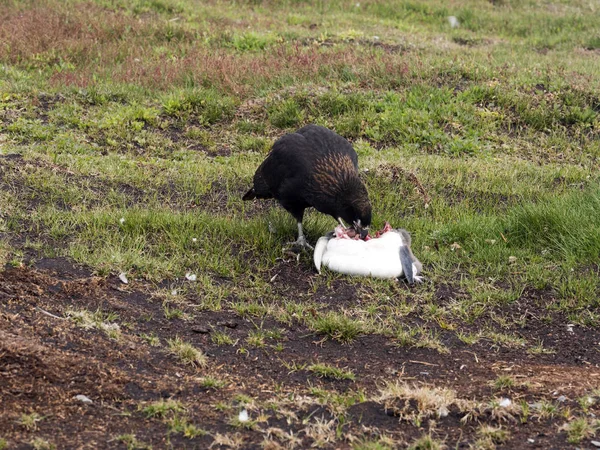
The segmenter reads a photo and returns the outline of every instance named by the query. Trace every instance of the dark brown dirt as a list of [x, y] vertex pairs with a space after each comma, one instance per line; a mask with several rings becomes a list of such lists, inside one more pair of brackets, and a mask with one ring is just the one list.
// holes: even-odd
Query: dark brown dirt
[[[341, 394], [363, 390], [368, 398], [348, 408], [342, 428], [345, 434], [365, 437], [385, 433], [399, 442], [409, 442], [429, 429], [428, 419], [416, 426], [392, 415], [375, 397], [384, 382], [403, 381], [413, 384], [443, 386], [455, 390], [459, 398], [486, 402], [493, 397], [509, 396], [513, 402], [566, 399], [562, 406], [577, 407], [577, 399], [600, 384], [600, 332], [575, 326], [571, 332], [558, 318], [549, 324], [532, 318], [519, 333], [529, 341], [544, 340], [544, 344], [555, 349], [555, 354], [532, 356], [520, 349], [508, 348], [484, 340], [470, 346], [442, 333], [441, 340], [450, 350], [448, 354], [425, 348], [401, 347], [385, 336], [363, 335], [348, 345], [322, 337], [298, 323], [287, 326], [269, 318], [244, 318], [232, 311], [199, 311], [186, 305], [180, 306], [193, 317], [189, 320], [164, 318], [161, 300], [151, 294], [153, 287], [145, 284], [123, 285], [116, 276], [101, 278], [63, 258], [39, 260], [33, 267], [6, 268], [0, 275], [0, 431], [12, 448], [28, 448], [34, 437], [42, 437], [62, 448], [126, 448], [116, 437], [130, 433], [156, 448], [207, 448], [217, 435], [240, 436], [242, 448], [257, 448], [265, 435], [261, 431], [273, 426], [294, 432], [300, 439], [300, 448], [313, 442], [305, 435], [301, 418], [313, 417], [334, 418], [331, 404], [320, 405], [315, 396], [308, 402], [283, 400], [274, 410], [248, 408], [254, 418], [262, 411], [267, 422], [259, 422], [255, 431], [233, 426], [230, 419], [238, 413], [234, 398], [238, 393], [250, 396], [260, 405], [268, 401], [307, 395], [310, 385]], [[566, 419], [556, 416], [550, 419], [531, 419], [524, 423], [509, 421], [502, 425], [511, 431], [510, 441], [498, 448], [567, 448], [565, 432], [556, 431]], [[170, 430], [163, 419], [146, 417], [139, 409], [151, 402], [171, 398], [186, 404], [189, 421], [208, 431], [207, 435], [190, 439]], [[433, 434], [462, 449], [476, 440], [477, 421], [461, 423], [464, 413], [451, 409], [448, 417], [437, 419]], [[116, 312], [123, 336], [118, 342], [97, 329], [83, 329], [67, 318], [69, 310]], [[166, 351], [166, 341], [176, 336], [204, 351], [208, 358], [207, 368], [188, 367]], [[336, 279], [337, 285], [315, 292], [311, 300], [341, 306], [359, 301], [354, 286]], [[279, 288], [298, 293], [307, 291], [312, 273], [297, 274], [298, 265], [281, 263], [277, 268]], [[320, 379], [305, 367], [318, 361], [354, 371], [357, 381]], [[264, 330], [282, 329], [282, 352], [274, 349], [275, 340], [267, 339], [263, 349], [245, 343], [249, 334], [259, 325]], [[509, 375], [516, 381], [514, 386], [497, 392], [490, 384], [500, 375]], [[207, 374], [227, 383], [219, 389], [204, 388], [199, 380]], [[211, 338], [217, 332], [225, 332], [240, 345], [216, 345]], [[21, 415], [35, 413], [43, 417], [31, 430], [20, 423]], [[435, 293], [441, 304], [459, 293], [441, 285]], [[154, 333], [161, 341], [161, 347], [152, 347], [141, 336]], [[94, 403], [88, 406], [73, 398], [80, 394], [88, 396]], [[285, 419], [288, 409], [300, 419]], [[347, 448], [349, 443], [341, 443], [324, 447]], [[535, 317], [535, 303], [526, 308]], [[229, 405], [223, 412], [218, 405]], [[483, 415], [481, 422], [492, 420]]]

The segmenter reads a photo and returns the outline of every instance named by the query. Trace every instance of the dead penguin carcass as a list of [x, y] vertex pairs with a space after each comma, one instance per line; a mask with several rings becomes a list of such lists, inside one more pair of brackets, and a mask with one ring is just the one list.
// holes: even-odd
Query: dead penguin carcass
[[423, 266], [411, 251], [411, 239], [409, 233], [403, 229], [393, 229], [387, 222], [385, 228], [373, 238], [362, 240], [355, 236], [351, 229], [347, 230], [340, 226], [318, 240], [314, 252], [314, 263], [317, 270], [320, 274], [322, 265], [333, 271], [348, 275], [363, 276], [369, 276], [379, 278], [397, 278], [404, 277], [411, 284], [422, 281], [420, 274]]

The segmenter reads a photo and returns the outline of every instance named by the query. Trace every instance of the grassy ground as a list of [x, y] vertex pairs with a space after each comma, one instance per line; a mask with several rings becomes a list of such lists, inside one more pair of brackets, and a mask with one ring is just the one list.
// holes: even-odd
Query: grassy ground
[[[415, 449], [453, 447], [498, 448], [586, 446], [597, 432], [600, 395], [599, 265], [600, 253], [600, 33], [600, 8], [590, 1], [306, 1], [197, 2], [161, 0], [3, 1], [0, 12], [0, 261], [6, 265], [0, 296], [0, 376], [13, 388], [0, 391], [2, 403], [0, 448], [75, 446], [141, 448], [146, 445], [289, 448], [311, 446], [381, 449], [408, 446]], [[281, 251], [297, 230], [290, 216], [274, 204], [241, 202], [254, 172], [276, 138], [307, 123], [326, 125], [353, 141], [374, 208], [375, 228], [386, 221], [409, 230], [428, 282], [413, 288], [386, 281], [351, 279], [329, 273], [317, 277], [308, 254], [296, 261]], [[67, 381], [33, 370], [32, 359], [77, 378], [78, 366], [93, 366], [81, 388], [93, 390], [101, 407], [84, 409], [73, 401]], [[331, 218], [310, 213], [304, 225], [313, 242], [335, 225]], [[70, 401], [44, 406], [46, 388]], [[80, 414], [96, 426], [96, 435], [80, 422]], [[250, 421], [238, 421], [240, 408], [249, 410]], [[98, 379], [115, 388], [95, 391]], [[115, 414], [128, 418], [109, 426]]]

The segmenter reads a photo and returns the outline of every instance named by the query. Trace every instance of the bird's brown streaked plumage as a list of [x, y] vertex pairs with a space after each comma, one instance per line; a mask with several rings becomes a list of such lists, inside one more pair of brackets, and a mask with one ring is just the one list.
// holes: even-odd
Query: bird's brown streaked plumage
[[366, 188], [360, 179], [358, 171], [358, 159], [356, 153], [348, 141], [329, 129], [315, 125], [308, 125], [293, 133], [287, 134], [275, 142], [271, 151], [255, 173], [253, 187], [243, 196], [243, 200], [275, 198], [289, 212], [295, 217], [298, 223], [298, 243], [307, 245], [302, 230], [302, 221], [305, 208], [312, 207], [339, 220], [343, 220], [352, 225], [368, 228], [371, 222], [371, 206]]

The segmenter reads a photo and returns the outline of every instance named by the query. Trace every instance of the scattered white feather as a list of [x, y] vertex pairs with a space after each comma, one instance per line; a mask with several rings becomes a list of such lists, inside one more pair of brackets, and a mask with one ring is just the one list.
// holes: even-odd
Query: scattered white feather
[[241, 422], [246, 422], [249, 420], [249, 416], [247, 411], [248, 410], [244, 409], [239, 412], [238, 420]]
[[192, 242], [196, 243], [197, 242], [197, 238], [192, 238]]
[[175, 289], [174, 289], [171, 291], [171, 295], [174, 296], [178, 295], [177, 294], [177, 290]]
[[449, 25], [450, 23], [451, 28], [455, 28], [459, 27], [460, 24], [458, 19], [454, 16], [449, 16], [448, 19]]
[[123, 218], [122, 216], [119, 220], [120, 224], [124, 224], [125, 220], [124, 216]]
[[196, 281], [197, 278], [195, 274], [188, 272], [187, 274], [186, 272], [185, 278], [190, 281]]
[[120, 273], [118, 276], [122, 283], [127, 284], [128, 284], [128, 279], [125, 273]]
[[499, 403], [499, 406], [507, 408], [508, 407], [512, 404], [512, 401], [510, 399], [506, 398], [502, 398]]

